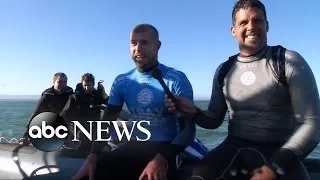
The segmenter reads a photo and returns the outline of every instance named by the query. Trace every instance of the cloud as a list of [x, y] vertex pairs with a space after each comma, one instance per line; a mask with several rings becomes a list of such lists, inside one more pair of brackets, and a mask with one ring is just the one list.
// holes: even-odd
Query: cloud
[[5, 87], [9, 85], [7, 84], [1, 84], [1, 87]]

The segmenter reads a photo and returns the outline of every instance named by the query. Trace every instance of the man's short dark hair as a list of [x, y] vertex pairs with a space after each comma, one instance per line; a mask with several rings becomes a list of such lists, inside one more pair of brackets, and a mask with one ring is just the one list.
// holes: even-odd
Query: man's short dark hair
[[88, 82], [92, 82], [94, 85], [95, 81], [95, 77], [90, 73], [86, 73], [82, 76], [81, 81], [82, 82], [83, 81]]
[[62, 72], [58, 72], [54, 74], [53, 81], [55, 81], [59, 78], [67, 78], [66, 74]]
[[232, 15], [232, 22], [234, 26], [235, 22], [235, 16], [237, 12], [241, 9], [243, 9], [254, 8], [252, 7], [260, 9], [263, 13], [266, 21], [267, 19], [266, 10], [264, 5], [263, 4], [263, 3], [258, 0], [239, 0], [235, 5], [233, 8]]
[[153, 25], [149, 24], [145, 24], [147, 23], [143, 24], [140, 24], [135, 27], [132, 32], [137, 33], [139, 33], [151, 31], [153, 36], [156, 40], [159, 40], [159, 35], [158, 31]]

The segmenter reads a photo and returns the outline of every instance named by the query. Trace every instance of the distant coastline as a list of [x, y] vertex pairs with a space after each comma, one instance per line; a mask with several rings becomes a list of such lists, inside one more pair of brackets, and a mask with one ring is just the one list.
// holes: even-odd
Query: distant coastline
[[0, 100], [36, 100], [40, 98], [40, 95], [0, 95]]
[[[40, 97], [40, 95], [1, 95], [0, 93], [0, 100], [27, 100], [38, 100]], [[195, 97], [195, 100], [198, 101], [209, 101], [210, 99], [211, 98], [203, 97]]]

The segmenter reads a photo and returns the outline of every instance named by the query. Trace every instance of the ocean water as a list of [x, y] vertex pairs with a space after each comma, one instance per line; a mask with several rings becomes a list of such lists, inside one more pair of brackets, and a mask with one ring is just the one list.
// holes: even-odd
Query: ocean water
[[[25, 127], [29, 117], [34, 108], [36, 104], [36, 100], [0, 100], [0, 132], [1, 142], [11, 141], [14, 142], [21, 137], [25, 130]], [[209, 130], [197, 127], [197, 135], [202, 142], [210, 149], [215, 147], [224, 140], [227, 134], [228, 121], [224, 121], [224, 123], [218, 128], [214, 130]], [[320, 158], [320, 146], [319, 144], [314, 150], [308, 157], [315, 158]], [[197, 106], [202, 109], [206, 109], [208, 105], [209, 101], [196, 101]]]

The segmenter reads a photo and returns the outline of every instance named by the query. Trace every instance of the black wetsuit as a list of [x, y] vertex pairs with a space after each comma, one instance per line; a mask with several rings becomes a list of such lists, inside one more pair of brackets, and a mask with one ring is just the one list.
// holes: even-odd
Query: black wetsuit
[[[102, 97], [100, 98], [106, 99], [103, 101], [107, 102], [109, 97], [105, 92], [104, 89], [103, 85], [100, 83], [98, 83], [98, 88], [97, 86], [96, 94], [98, 94]], [[83, 92], [83, 90], [82, 83], [78, 83], [76, 86], [75, 92]], [[104, 104], [106, 104], [105, 102]]]
[[[101, 110], [105, 107], [100, 106], [103, 104], [106, 105], [106, 100], [102, 98], [101, 94], [95, 90], [91, 93], [87, 94], [83, 92], [82, 88], [77, 88], [75, 92], [69, 99], [64, 108], [60, 114], [65, 120], [69, 125], [73, 125], [72, 121], [79, 121], [84, 128], [90, 133], [90, 124], [86, 121], [96, 121], [101, 119]], [[92, 142], [77, 128], [77, 135], [78, 133], [77, 139], [81, 142], [77, 152], [83, 157], [89, 154]], [[74, 126], [70, 126], [70, 131], [68, 141], [73, 139]]]
[[57, 94], [53, 87], [46, 89], [42, 94], [34, 110], [31, 115], [30, 119], [27, 124], [27, 129], [23, 136], [24, 138], [28, 137], [28, 132], [30, 121], [37, 115], [42, 112], [53, 112], [59, 114], [60, 114], [62, 110], [67, 102], [69, 98], [69, 96], [73, 94], [73, 90], [71, 87], [67, 86], [66, 90], [64, 92]]

